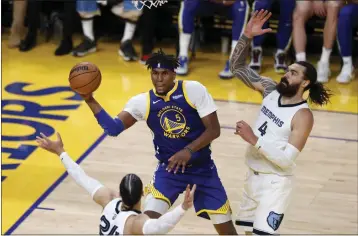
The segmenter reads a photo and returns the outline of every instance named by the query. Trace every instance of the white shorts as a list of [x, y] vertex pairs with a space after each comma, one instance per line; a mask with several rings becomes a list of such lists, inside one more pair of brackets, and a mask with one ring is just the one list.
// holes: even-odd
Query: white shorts
[[261, 235], [266, 234], [272, 234], [277, 233], [284, 216], [284, 213], [289, 204], [291, 194], [294, 183], [294, 176], [281, 176], [273, 174], [263, 174], [252, 171], [254, 170], [249, 169], [245, 180], [243, 194], [236, 220], [236, 225], [244, 226], [245, 231]]

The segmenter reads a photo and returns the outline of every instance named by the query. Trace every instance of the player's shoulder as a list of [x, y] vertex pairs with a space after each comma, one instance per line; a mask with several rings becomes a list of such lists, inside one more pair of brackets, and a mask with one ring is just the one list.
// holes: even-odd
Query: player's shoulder
[[314, 118], [312, 110], [308, 107], [304, 107], [300, 109], [295, 113], [295, 114], [293, 118], [293, 123], [300, 124], [309, 125], [307, 126], [312, 126], [314, 122]]
[[130, 100], [139, 102], [142, 101], [146, 101], [148, 97], [149, 93], [150, 92], [142, 92], [144, 93], [140, 93], [135, 95], [130, 98]]
[[186, 88], [206, 88], [203, 84], [198, 81], [190, 80], [183, 80], [183, 84], [184, 84]]
[[208, 89], [201, 83], [197, 81], [191, 80], [186, 80], [184, 81], [183, 82], [183, 86], [185, 90], [186, 90], [188, 94], [193, 95], [200, 95], [200, 96], [204, 94], [209, 93]]

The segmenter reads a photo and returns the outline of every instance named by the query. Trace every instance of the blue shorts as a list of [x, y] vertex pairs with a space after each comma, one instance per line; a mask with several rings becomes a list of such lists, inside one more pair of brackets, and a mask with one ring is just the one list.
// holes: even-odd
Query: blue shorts
[[179, 195], [184, 192], [188, 184], [192, 185], [195, 184], [197, 185], [196, 191], [194, 197], [194, 207], [197, 215], [206, 219], [210, 219], [209, 214], [226, 214], [231, 211], [230, 204], [224, 188], [218, 175], [214, 161], [208, 165], [201, 167], [188, 167], [185, 169], [185, 173], [177, 172], [175, 175], [172, 171], [170, 173], [166, 171], [167, 164], [158, 164], [157, 170], [156, 170], [151, 183], [146, 188], [146, 194], [151, 193], [154, 198], [166, 201], [170, 206], [174, 204]]
[[76, 8], [77, 12], [82, 13], [88, 13], [95, 14], [99, 14], [99, 10], [98, 4], [96, 0], [77, 0], [76, 3]]

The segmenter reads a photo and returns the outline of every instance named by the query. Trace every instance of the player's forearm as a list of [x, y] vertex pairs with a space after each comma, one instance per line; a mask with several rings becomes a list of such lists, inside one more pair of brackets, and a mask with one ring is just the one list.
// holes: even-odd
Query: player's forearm
[[101, 105], [97, 102], [95, 98], [91, 97], [89, 99], [85, 100], [85, 101], [93, 113], [95, 115], [101, 111], [103, 109]]
[[143, 233], [144, 235], [151, 234], [166, 234], [172, 230], [175, 226], [182, 218], [186, 212], [182, 207], [183, 206], [179, 205], [171, 211], [168, 212], [163, 215], [157, 219], [150, 219], [145, 222], [143, 226]]
[[292, 145], [288, 143], [285, 148], [286, 149], [282, 150], [278, 148], [274, 145], [272, 143], [268, 142], [261, 138], [259, 138], [255, 146], [261, 154], [262, 154], [270, 161], [276, 165], [283, 169], [293, 166], [295, 160], [299, 154], [299, 150]]
[[68, 173], [75, 181], [78, 185], [82, 187], [93, 197], [97, 190], [103, 186], [100, 182], [87, 175], [84, 171], [77, 163], [73, 161], [69, 155], [65, 152], [63, 152], [59, 155], [61, 160], [61, 161], [65, 167]]
[[219, 128], [207, 129], [195, 140], [187, 146], [189, 148], [194, 152], [198, 151], [203, 148], [210, 144], [211, 142], [220, 136], [220, 126]]
[[92, 96], [90, 99], [86, 100], [86, 102], [92, 111], [99, 125], [101, 126], [105, 133], [111, 136], [117, 136], [125, 129], [124, 126], [123, 122], [117, 117], [116, 118], [112, 118], [102, 107]]
[[243, 34], [238, 41], [233, 53], [230, 59], [230, 69], [233, 74], [241, 80], [249, 87], [253, 89], [255, 89], [254, 85], [251, 83], [260, 82], [260, 76], [246, 65], [246, 60], [247, 54], [251, 40], [252, 39], [248, 38], [245, 34]]

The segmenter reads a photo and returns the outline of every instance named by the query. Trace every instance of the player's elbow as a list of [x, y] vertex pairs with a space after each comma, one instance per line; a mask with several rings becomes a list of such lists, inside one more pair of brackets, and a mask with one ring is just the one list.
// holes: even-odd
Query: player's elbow
[[213, 140], [219, 138], [221, 134], [221, 130], [219, 126], [218, 128], [215, 128], [211, 130], [211, 135]]

